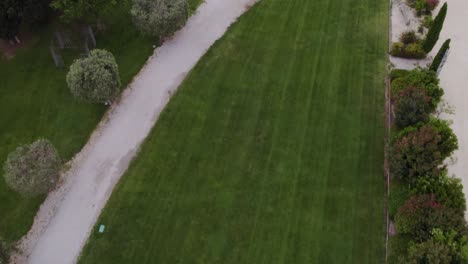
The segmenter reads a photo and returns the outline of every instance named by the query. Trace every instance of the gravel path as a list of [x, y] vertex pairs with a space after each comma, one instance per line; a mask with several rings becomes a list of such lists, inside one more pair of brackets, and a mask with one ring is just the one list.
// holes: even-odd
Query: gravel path
[[[455, 107], [455, 115], [443, 116], [445, 118], [453, 120], [453, 129], [459, 140], [459, 150], [455, 152], [455, 162], [449, 166], [449, 173], [453, 174], [462, 179], [465, 195], [468, 200], [468, 123], [467, 119], [468, 115], [468, 91], [467, 87], [468, 81], [468, 32], [467, 28], [468, 22], [468, 1], [464, 0], [448, 0], [448, 11], [444, 26], [440, 36], [440, 40], [434, 48], [433, 53], [435, 54], [446, 39], [451, 38], [451, 46], [449, 55], [445, 65], [444, 65], [440, 74], [441, 85], [445, 92], [444, 99], [451, 105]], [[468, 219], [468, 211], [466, 217]]]
[[30, 232], [20, 241], [19, 248], [23, 254], [14, 257], [14, 263], [60, 264], [75, 263], [84, 244], [95, 222], [111, 193], [113, 188], [127, 168], [130, 162], [135, 155], [141, 143], [148, 134], [171, 96], [194, 65], [215, 41], [222, 36], [229, 27], [255, 0], [207, 0], [189, 20], [186, 26], [158, 49], [122, 96], [120, 102], [111, 108], [84, 148], [74, 159], [61, 187], [50, 194], [40, 209]]

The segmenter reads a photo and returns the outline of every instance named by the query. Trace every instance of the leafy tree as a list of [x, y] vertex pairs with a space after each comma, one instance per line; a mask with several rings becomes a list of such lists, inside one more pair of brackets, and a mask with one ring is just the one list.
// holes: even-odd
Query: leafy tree
[[441, 141], [441, 137], [438, 133], [436, 129], [429, 125], [425, 125], [419, 128], [410, 127], [400, 132], [393, 141], [390, 158], [390, 165], [392, 173], [395, 177], [408, 180], [413, 180], [418, 177], [423, 176], [430, 176], [439, 175], [440, 171], [439, 167], [445, 158], [442, 155], [439, 149], [439, 145]]
[[23, 21], [27, 22], [30, 25], [35, 25], [42, 22], [46, 20], [48, 16], [50, 8], [49, 9], [50, 0], [2, 0], [0, 3], [0, 38], [12, 39], [18, 35], [20, 26]]
[[458, 140], [455, 134], [451, 128], [449, 122], [450, 121], [433, 118], [431, 118], [429, 124], [431, 126], [435, 129], [436, 129], [438, 133], [441, 137], [441, 139], [439, 143], [439, 150], [444, 158], [444, 159], [452, 155], [454, 151], [458, 149]]
[[50, 13], [50, 4], [51, 0], [24, 0], [24, 17], [26, 21], [30, 23], [28, 24], [33, 24], [42, 23], [46, 21]]
[[80, 21], [84, 20], [93, 19], [100, 16], [104, 12], [111, 6], [117, 4], [117, 0], [53, 0], [51, 6], [55, 9], [61, 12], [61, 18], [66, 22]]
[[56, 184], [59, 178], [59, 173], [61, 165], [61, 161], [56, 149], [54, 147], [48, 140], [40, 139], [29, 145], [21, 146], [11, 153], [9, 154], [4, 166], [4, 175], [7, 185], [24, 196], [29, 196], [33, 197], [42, 194], [44, 194], [51, 190]]
[[187, 0], [133, 0], [133, 5], [131, 10], [131, 14], [134, 22], [137, 27], [143, 34], [155, 37], [163, 38], [171, 35], [182, 27], [186, 23], [188, 16], [188, 5]]
[[113, 55], [109, 51], [94, 49], [96, 50], [91, 51], [88, 57], [76, 60], [71, 66], [66, 78], [69, 87], [73, 95], [80, 100], [91, 103], [105, 103], [114, 99], [119, 93], [121, 84], [119, 75], [118, 66]]
[[413, 87], [410, 86], [405, 89], [401, 91], [395, 96], [392, 97], [394, 108], [394, 113], [395, 117], [394, 121], [395, 125], [398, 129], [402, 129], [406, 127], [415, 125], [421, 122], [425, 122], [429, 121], [429, 117], [432, 110], [433, 110], [431, 98], [427, 95], [425, 90], [421, 88]]
[[441, 243], [435, 242], [433, 240], [429, 240], [424, 242], [412, 245], [408, 250], [408, 255], [403, 263], [412, 264], [451, 264], [453, 260], [453, 253], [449, 246]]
[[0, 38], [7, 39], [12, 39], [19, 34], [19, 28], [22, 20], [23, 12], [23, 0], [2, 0], [0, 3]]
[[423, 88], [426, 92], [426, 94], [430, 97], [432, 102], [431, 107], [432, 107], [430, 112], [434, 112], [441, 99], [444, 93], [443, 89], [439, 85], [439, 80], [435, 72], [427, 69], [418, 68], [407, 72], [406, 75], [394, 79], [391, 84], [391, 90], [392, 96], [395, 96], [401, 91], [408, 87], [414, 87]]
[[442, 30], [445, 19], [447, 12], [447, 3], [444, 3], [444, 4], [438, 14], [435, 18], [426, 36], [426, 38], [423, 43], [423, 48], [426, 53], [429, 53], [433, 48], [437, 42], [439, 38], [441, 30]]
[[401, 234], [411, 236], [415, 242], [422, 242], [432, 238], [432, 232], [436, 227], [444, 232], [446, 232], [453, 230], [459, 234], [466, 234], [466, 222], [464, 218], [464, 214], [454, 209], [447, 207], [436, 201], [435, 196], [433, 195], [421, 195], [419, 196], [414, 196], [407, 200], [403, 206], [399, 208], [395, 220], [395, 224], [397, 231]]
[[443, 44], [437, 54], [433, 60], [432, 65], [431, 63], [430, 70], [436, 72], [437, 72], [439, 68], [446, 53], [450, 47], [450, 45], [451, 39], [447, 39]]
[[446, 171], [443, 171], [441, 175], [437, 177], [427, 177], [423, 176], [414, 181], [411, 187], [412, 193], [419, 195], [429, 194], [433, 194], [438, 202], [445, 206], [458, 210], [462, 214], [464, 214], [466, 209], [466, 202], [462, 184], [461, 179], [453, 177], [449, 177]]

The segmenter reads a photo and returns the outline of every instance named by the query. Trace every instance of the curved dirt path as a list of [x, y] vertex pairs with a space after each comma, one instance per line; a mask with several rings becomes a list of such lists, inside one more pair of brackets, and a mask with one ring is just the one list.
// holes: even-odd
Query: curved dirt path
[[113, 188], [127, 168], [131, 160], [135, 155], [141, 143], [148, 134], [171, 96], [194, 65], [215, 41], [222, 36], [227, 29], [255, 0], [206, 0], [189, 20], [185, 27], [172, 38], [163, 44], [148, 61], [143, 70], [136, 76], [129, 89], [125, 91], [119, 104], [113, 106], [98, 127], [85, 147], [73, 160], [65, 181], [60, 188], [50, 194], [41, 207], [30, 231], [20, 242], [19, 247], [22, 254], [15, 257], [15, 263], [53, 264], [75, 263], [85, 242]]

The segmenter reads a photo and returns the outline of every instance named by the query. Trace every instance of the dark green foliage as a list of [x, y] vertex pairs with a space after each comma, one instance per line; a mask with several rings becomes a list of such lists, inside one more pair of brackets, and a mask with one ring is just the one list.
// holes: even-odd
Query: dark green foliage
[[84, 21], [95, 20], [101, 16], [105, 11], [109, 10], [112, 6], [117, 4], [117, 0], [53, 0], [51, 4], [52, 7], [61, 13], [61, 19], [65, 22]]
[[407, 186], [407, 184], [395, 184], [396, 181], [393, 181], [391, 187], [389, 197], [389, 203], [388, 205], [389, 215], [392, 220], [395, 216], [399, 207], [401, 207], [405, 202], [407, 200], [412, 196], [411, 191]]
[[12, 39], [19, 34], [19, 28], [22, 20], [23, 12], [23, 0], [0, 0], [0, 38], [7, 39]]
[[407, 254], [408, 249], [410, 245], [415, 244], [411, 241], [411, 237], [410, 237], [406, 235], [397, 234], [389, 237], [388, 246], [388, 264], [407, 264], [403, 262], [402, 262]]
[[444, 4], [438, 14], [435, 18], [427, 34], [422, 46], [423, 46], [423, 50], [427, 53], [429, 53], [433, 48], [437, 42], [444, 23], [447, 12], [447, 3], [444, 3]]
[[426, 90], [426, 94], [431, 98], [432, 103], [430, 112], [434, 112], [442, 97], [444, 93], [443, 89], [439, 85], [439, 80], [435, 72], [431, 71], [427, 69], [418, 68], [408, 72], [404, 77], [400, 77], [393, 80], [391, 84], [391, 91], [392, 97], [397, 95], [401, 91], [410, 86], [414, 87], [423, 88]]
[[424, 242], [416, 244], [411, 245], [408, 251], [407, 256], [402, 263], [409, 264], [452, 264], [455, 259], [453, 255], [455, 255], [451, 247], [445, 244], [429, 240]]
[[418, 42], [419, 40], [415, 32], [413, 31], [405, 31], [407, 32], [403, 32], [400, 37], [400, 42], [401, 42], [405, 45]]
[[409, 74], [409, 70], [401, 69], [394, 69], [390, 72], [389, 76], [391, 81], [392, 81], [397, 78], [404, 77], [408, 74]]
[[466, 222], [464, 218], [464, 214], [457, 210], [443, 205], [436, 200], [435, 195], [421, 195], [419, 196], [414, 196], [407, 200], [403, 206], [399, 208], [395, 220], [395, 226], [399, 234], [406, 235], [416, 242], [422, 242], [432, 238], [432, 232], [436, 227], [444, 232], [454, 231], [460, 234], [466, 234]]
[[431, 126], [435, 129], [436, 129], [441, 138], [439, 145], [439, 150], [444, 158], [447, 158], [452, 155], [454, 151], [458, 149], [458, 140], [450, 125], [449, 121], [435, 118], [431, 118], [429, 124]]
[[409, 86], [405, 89], [401, 91], [396, 95], [392, 98], [394, 117], [394, 124], [397, 129], [401, 129], [418, 124], [420, 122], [424, 123], [428, 121], [431, 111], [433, 110], [431, 98], [427, 95], [424, 89]]
[[[463, 186], [459, 178], [449, 177], [446, 171], [443, 171], [439, 177], [420, 177], [411, 184], [411, 189], [412, 193], [420, 195], [427, 194], [434, 194], [437, 201], [445, 206], [458, 210], [460, 213], [464, 214], [466, 209], [466, 204], [465, 197], [463, 191]], [[406, 189], [402, 189], [406, 191]]]
[[35, 26], [36, 24], [44, 22], [48, 17], [50, 9], [49, 6], [50, 0], [2, 0], [0, 3], [0, 38], [11, 39], [18, 35], [20, 26], [23, 21], [27, 22], [27, 24], [31, 26]]
[[450, 46], [451, 39], [447, 39], [443, 44], [439, 50], [432, 63], [430, 67], [430, 70], [437, 72], [444, 57]]

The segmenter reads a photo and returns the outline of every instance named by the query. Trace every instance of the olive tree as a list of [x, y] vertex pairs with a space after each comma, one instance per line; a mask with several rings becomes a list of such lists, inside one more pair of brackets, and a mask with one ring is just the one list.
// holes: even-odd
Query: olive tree
[[169, 36], [181, 28], [187, 20], [188, 16], [188, 5], [187, 0], [133, 0], [133, 5], [131, 9], [131, 13], [134, 23], [141, 32], [146, 35], [163, 38]]
[[8, 186], [22, 195], [32, 197], [49, 192], [53, 188], [54, 188], [59, 178], [59, 174], [61, 166], [61, 160], [57, 151], [53, 145], [48, 140], [40, 139], [29, 145], [20, 146], [14, 151], [9, 154], [4, 165], [4, 173], [5, 180]]
[[71, 66], [66, 78], [68, 86], [75, 97], [83, 101], [91, 103], [105, 103], [115, 99], [118, 94], [119, 94], [121, 83], [119, 75], [118, 66], [113, 55], [109, 51], [95, 49], [91, 51], [88, 57], [75, 60]]

